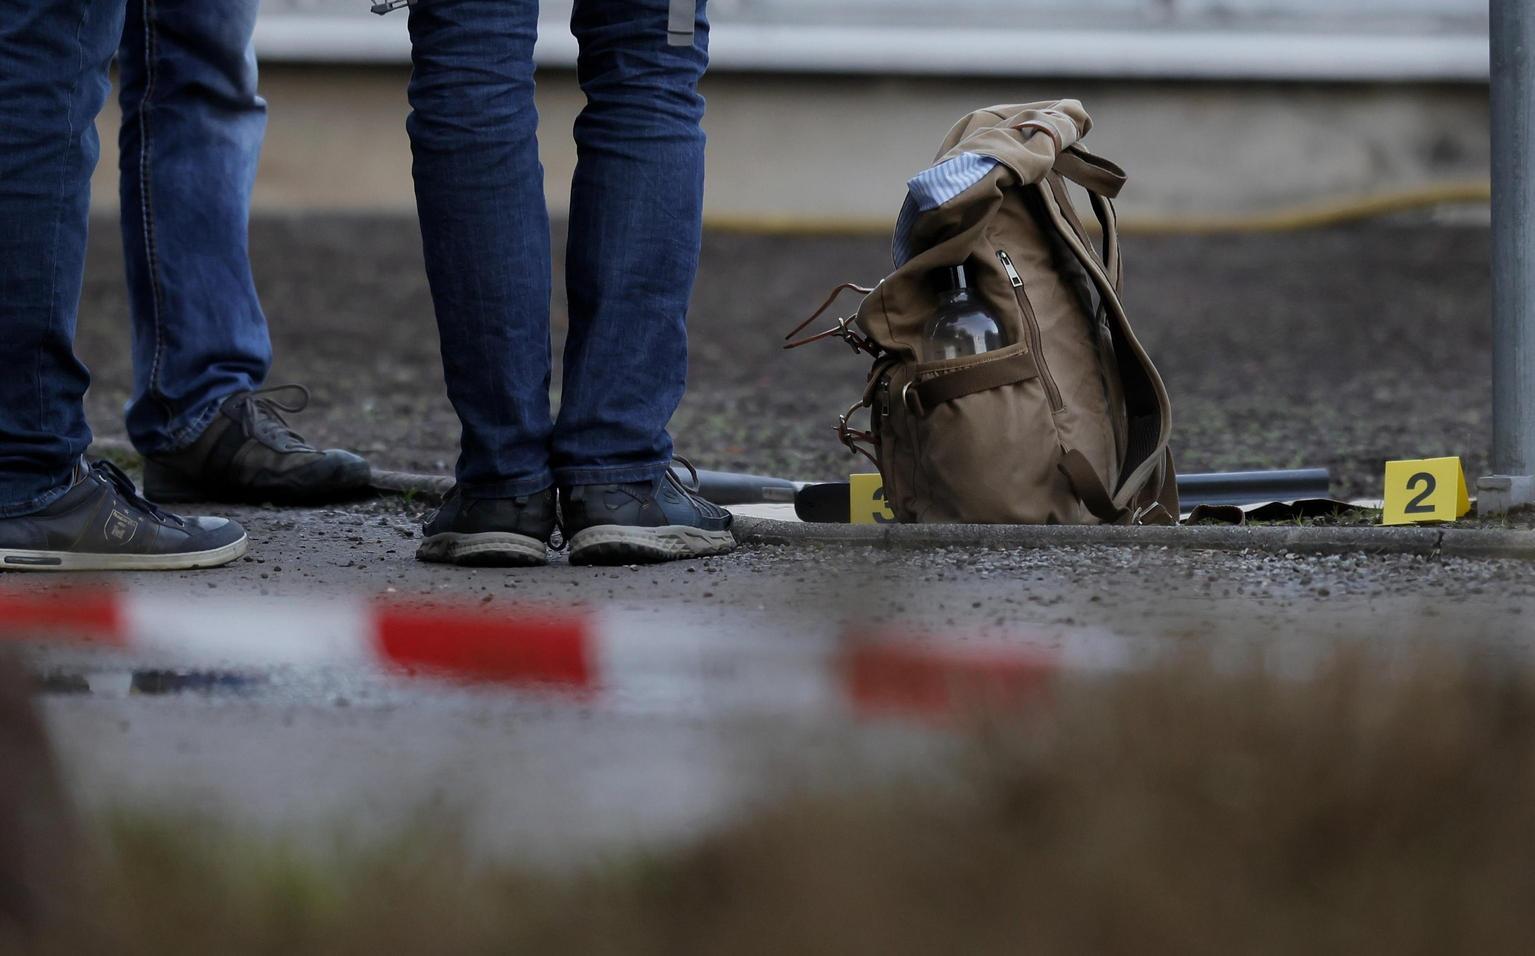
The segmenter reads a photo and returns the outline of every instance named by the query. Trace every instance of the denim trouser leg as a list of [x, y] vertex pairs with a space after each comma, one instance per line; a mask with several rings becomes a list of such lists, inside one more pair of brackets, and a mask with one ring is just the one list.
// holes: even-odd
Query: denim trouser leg
[[686, 314], [699, 261], [705, 142], [701, 124], [705, 104], [696, 87], [707, 65], [708, 30], [703, 2], [699, 3], [694, 46], [667, 45], [668, 0], [576, 0], [571, 27], [579, 43], [578, 75], [588, 101], [574, 128], [579, 157], [573, 184], [567, 255], [567, 284], [570, 312], [561, 406], [550, 451], [554, 473], [561, 486], [654, 479], [668, 467], [673, 450], [667, 426], [685, 391], [687, 357]]
[[435, 0], [412, 7], [413, 72], [409, 127], [426, 262], [441, 336], [448, 391], [464, 427], [458, 478], [467, 495], [490, 497], [527, 494], [551, 485], [648, 480], [663, 472], [672, 454], [666, 426], [684, 391], [686, 372], [685, 313], [698, 262], [704, 138], [700, 126], [703, 104], [695, 89], [706, 64], [707, 32], [701, 6], [695, 47], [667, 46], [667, 0], [578, 0], [571, 25], [581, 45], [580, 78], [590, 103], [575, 128], [580, 157], [574, 184], [567, 269], [572, 314], [560, 418], [552, 430], [549, 418], [549, 272], [548, 223], [537, 154], [532, 55], [537, 23], [537, 0]]
[[259, 387], [271, 366], [271, 349], [248, 258], [248, 207], [266, 122], [266, 103], [256, 94], [257, 69], [251, 42], [258, 0], [129, 0], [119, 56], [123, 121], [120, 135], [121, 219], [133, 322], [134, 394], [127, 418], [129, 436], [142, 453], [174, 452], [196, 440], [228, 395]]
[[90, 377], [72, 350], [83, 276], [90, 178], [100, 150], [93, 122], [109, 90], [107, 70], [122, 30], [123, 0], [0, 0], [0, 517], [38, 511], [64, 491], [75, 463], [92, 440], [81, 405]]
[[457, 479], [466, 494], [479, 497], [513, 497], [543, 490], [553, 483], [548, 466], [550, 361], [549, 322], [551, 257], [542, 168], [538, 159], [532, 54], [537, 28], [538, 0], [432, 0], [412, 6], [410, 18], [414, 68], [408, 91], [412, 110], [407, 122], [414, 158], [413, 170], [427, 272], [438, 322], [448, 394], [463, 425]]

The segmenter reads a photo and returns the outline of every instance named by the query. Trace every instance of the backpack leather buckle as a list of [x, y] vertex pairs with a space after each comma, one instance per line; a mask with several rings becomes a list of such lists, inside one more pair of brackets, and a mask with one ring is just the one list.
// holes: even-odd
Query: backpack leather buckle
[[906, 382], [901, 391], [901, 401], [911, 414], [919, 418], [923, 416], [924, 412], [919, 394], [913, 390], [914, 380]]

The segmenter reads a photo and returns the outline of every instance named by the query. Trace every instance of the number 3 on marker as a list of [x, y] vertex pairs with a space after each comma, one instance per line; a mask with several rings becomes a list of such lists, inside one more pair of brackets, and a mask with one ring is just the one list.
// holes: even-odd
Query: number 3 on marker
[[1387, 462], [1386, 467], [1383, 523], [1389, 525], [1453, 521], [1466, 514], [1470, 507], [1463, 469], [1457, 457], [1424, 460]]
[[852, 524], [878, 524], [893, 523], [896, 519], [889, 507], [885, 497], [882, 478], [878, 473], [853, 475], [850, 480], [850, 519]]

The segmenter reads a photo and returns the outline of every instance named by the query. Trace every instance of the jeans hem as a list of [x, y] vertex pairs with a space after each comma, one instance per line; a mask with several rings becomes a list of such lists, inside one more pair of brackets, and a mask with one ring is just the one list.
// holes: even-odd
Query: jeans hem
[[[160, 456], [176, 454], [189, 448], [201, 438], [221, 410], [224, 400], [229, 396], [225, 395], [212, 402], [200, 413], [186, 424], [170, 432], [164, 440], [152, 446], [135, 443], [136, 448], [143, 456]], [[230, 391], [229, 395], [238, 394]]]
[[0, 519], [23, 517], [37, 514], [65, 495], [74, 486], [67, 480], [65, 483], [27, 501], [14, 504], [0, 504]]
[[471, 484], [460, 482], [458, 488], [462, 497], [484, 499], [506, 499], [530, 496], [554, 487], [554, 478], [548, 470], [532, 477], [485, 484]]
[[554, 474], [560, 488], [588, 485], [633, 483], [654, 481], [662, 476], [670, 467], [672, 461], [668, 460], [644, 464], [589, 467], [567, 467], [554, 469]]

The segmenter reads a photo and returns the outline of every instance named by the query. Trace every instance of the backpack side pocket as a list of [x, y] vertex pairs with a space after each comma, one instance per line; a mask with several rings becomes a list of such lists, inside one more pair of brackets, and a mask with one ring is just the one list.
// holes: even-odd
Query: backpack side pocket
[[1084, 520], [1080, 504], [1059, 471], [1060, 444], [1046, 388], [1026, 342], [993, 352], [940, 362], [904, 365], [891, 371], [889, 412], [882, 417], [881, 468], [893, 509], [901, 521], [979, 523], [1078, 523]]

